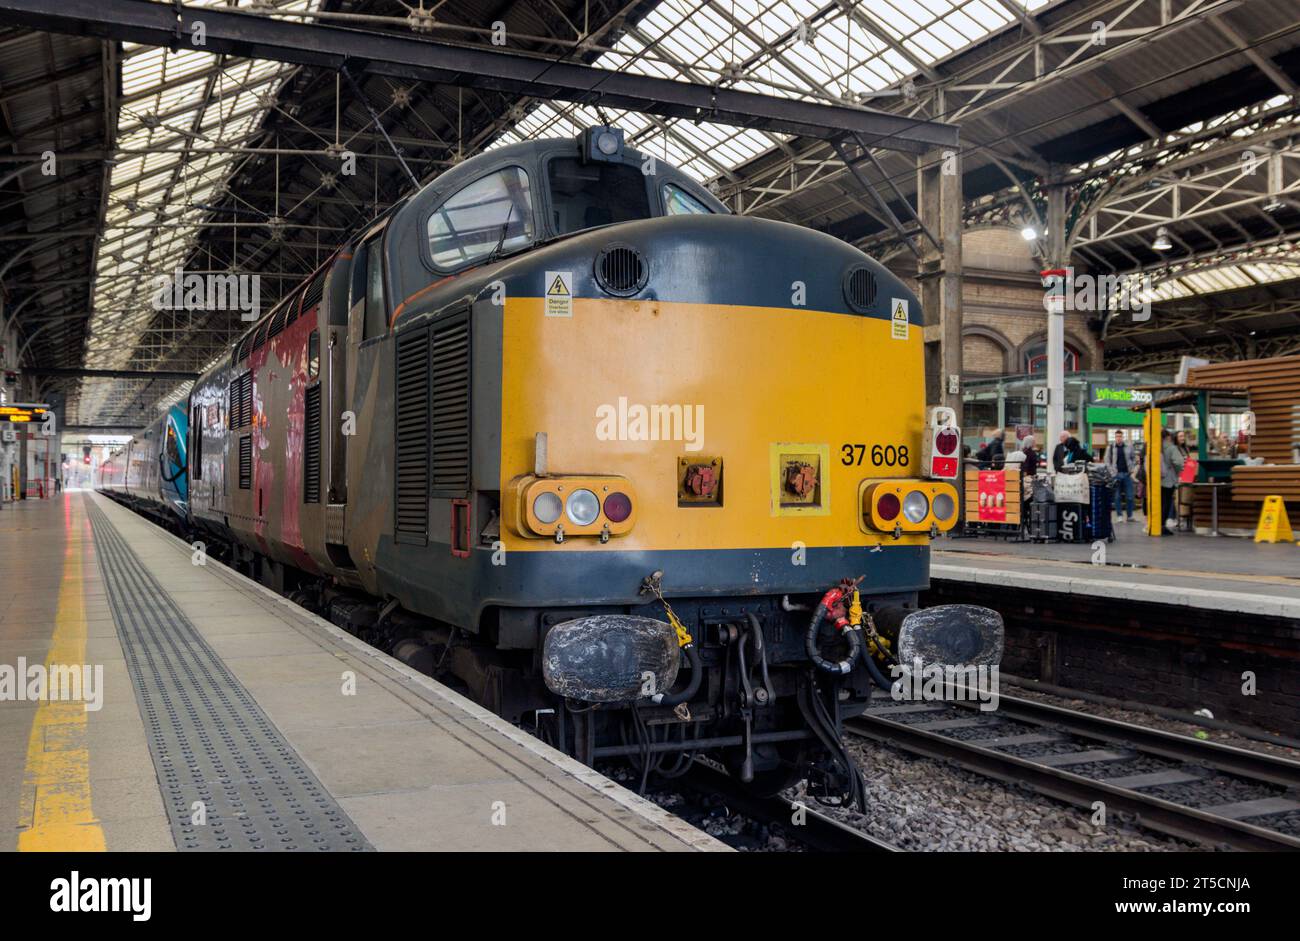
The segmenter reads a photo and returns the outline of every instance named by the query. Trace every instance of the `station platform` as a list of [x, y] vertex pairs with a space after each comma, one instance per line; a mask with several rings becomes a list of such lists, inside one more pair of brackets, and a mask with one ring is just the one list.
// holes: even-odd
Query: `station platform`
[[[0, 551], [6, 587], [0, 593], [0, 820], [0, 850], [223, 850], [649, 851], [724, 850], [728, 847], [473, 703], [213, 560], [196, 565], [191, 547], [101, 495], [85, 491], [0, 508]], [[55, 688], [76, 698], [59, 700]]]
[[1300, 620], [1300, 547], [1292, 543], [1257, 544], [1249, 539], [1184, 533], [1157, 538], [1146, 535], [1140, 522], [1116, 524], [1116, 541], [1104, 544], [1104, 564], [1094, 564], [1095, 551], [1090, 543], [1018, 542], [988, 538], [950, 538], [934, 545], [931, 579], [1000, 585], [1012, 588], [1137, 601], [1250, 615]]

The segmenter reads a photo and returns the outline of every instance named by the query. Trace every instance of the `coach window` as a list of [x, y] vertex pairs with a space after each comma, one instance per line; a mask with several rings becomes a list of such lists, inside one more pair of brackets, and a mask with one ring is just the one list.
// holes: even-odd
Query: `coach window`
[[203, 429], [202, 425], [203, 411], [201, 406], [193, 405], [191, 412], [190, 425], [192, 442], [190, 448], [190, 454], [192, 467], [190, 476], [195, 480], [202, 479], [202, 459]]
[[712, 210], [698, 199], [679, 187], [672, 184], [665, 184], [662, 190], [663, 199], [667, 215], [690, 214], [711, 214]]
[[445, 270], [457, 269], [486, 259], [493, 254], [513, 251], [531, 244], [533, 236], [532, 202], [529, 176], [520, 167], [507, 167], [473, 182], [448, 198], [428, 217], [427, 230], [430, 257], [436, 267]]
[[319, 361], [320, 357], [319, 344], [319, 330], [314, 330], [309, 334], [307, 361], [308, 373], [309, 378], [315, 378], [319, 372]]

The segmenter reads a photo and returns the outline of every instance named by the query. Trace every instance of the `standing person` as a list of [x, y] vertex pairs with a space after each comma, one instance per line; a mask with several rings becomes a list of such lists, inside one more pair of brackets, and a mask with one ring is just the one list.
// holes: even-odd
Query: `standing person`
[[993, 434], [989, 444], [989, 461], [992, 469], [1001, 469], [1004, 467], [1006, 454], [1004, 441], [1005, 435], [1005, 429], [998, 428]]
[[1117, 518], [1122, 515], [1122, 511], [1127, 508], [1126, 522], [1134, 522], [1134, 483], [1133, 476], [1138, 466], [1133, 446], [1125, 440], [1125, 432], [1116, 430], [1113, 444], [1107, 449], [1105, 462], [1115, 474], [1117, 498], [1115, 512]]
[[1059, 436], [1059, 444], [1054, 448], [1052, 459], [1053, 467], [1056, 472], [1060, 472], [1067, 462], [1066, 459], [1069, 453], [1068, 446], [1070, 436], [1067, 431], [1062, 431]]
[[1193, 512], [1193, 489], [1190, 485], [1197, 480], [1199, 465], [1199, 452], [1192, 449], [1185, 431], [1179, 429], [1174, 436], [1174, 442], [1183, 458], [1184, 463], [1180, 470], [1178, 492], [1178, 511], [1176, 519], [1180, 524], [1186, 519], [1186, 528], [1191, 529], [1191, 519]]
[[1021, 447], [1024, 457], [1022, 464], [1022, 471], [1025, 477], [1031, 478], [1035, 476], [1042, 459], [1040, 454], [1035, 448], [1036, 438], [1031, 434], [1024, 438]]
[[990, 466], [990, 454], [991, 444], [990, 440], [986, 438], [981, 443], [980, 447], [975, 453], [975, 458], [978, 463], [979, 470], [987, 470]]
[[1161, 431], [1161, 465], [1160, 480], [1162, 505], [1163, 527], [1166, 533], [1176, 532], [1177, 507], [1175, 501], [1180, 474], [1185, 460], [1167, 429]]

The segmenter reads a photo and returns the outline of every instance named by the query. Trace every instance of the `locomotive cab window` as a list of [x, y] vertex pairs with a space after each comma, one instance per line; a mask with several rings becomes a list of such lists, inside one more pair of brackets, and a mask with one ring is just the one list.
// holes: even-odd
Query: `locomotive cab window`
[[180, 467], [182, 463], [179, 450], [178, 440], [175, 428], [169, 425], [166, 434], [164, 447], [167, 461], [174, 467]]
[[361, 304], [362, 341], [384, 334], [387, 327], [386, 312], [384, 304], [382, 235], [374, 235], [360, 246], [353, 258], [349, 309]]
[[445, 200], [428, 218], [427, 229], [430, 256], [436, 267], [447, 271], [485, 260], [492, 255], [516, 250], [531, 244], [533, 236], [532, 200], [528, 175], [520, 167], [507, 167], [471, 183]]
[[549, 163], [547, 169], [551, 200], [552, 220], [556, 234], [566, 234], [599, 226], [648, 218], [652, 216], [646, 179], [638, 165], [617, 163], [583, 163], [575, 158], [555, 157]]
[[673, 184], [665, 184], [662, 189], [662, 194], [666, 215], [693, 214], [712, 214], [712, 210], [708, 208], [705, 204], [685, 190]]

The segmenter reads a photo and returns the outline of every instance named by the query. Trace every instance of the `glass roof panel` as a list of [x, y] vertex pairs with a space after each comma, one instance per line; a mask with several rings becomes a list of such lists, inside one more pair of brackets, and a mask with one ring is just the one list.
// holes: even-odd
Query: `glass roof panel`
[[[189, 255], [208, 213], [202, 208], [233, 165], [234, 154], [227, 152], [260, 124], [279, 86], [293, 69], [280, 63], [218, 56], [186, 47], [174, 50], [124, 44], [122, 67], [122, 106], [116, 147], [119, 155], [111, 170], [105, 231], [100, 240], [86, 366], [90, 368], [122, 368], [127, 366], [156, 313], [149, 304], [153, 275], [180, 267]], [[84, 385], [80, 414], [94, 417], [112, 390], [107, 384]], [[321, 0], [284, 0], [271, 4], [282, 9], [315, 9]], [[250, 0], [191, 0], [191, 5], [251, 6]]]
[[[821, 3], [816, 0], [664, 0], [594, 63], [599, 67], [674, 79], [699, 81], [779, 96], [860, 103], [857, 96], [896, 86], [917, 72], [917, 61], [928, 65], [1014, 22], [1012, 14], [995, 0], [873, 0], [869, 3]], [[713, 181], [785, 141], [784, 135], [666, 119], [637, 123], [631, 115], [618, 115], [632, 147], [668, 157], [702, 182]], [[557, 102], [543, 103], [492, 142], [493, 147], [526, 139], [576, 134], [580, 128], [601, 120], [591, 109]], [[1033, 11], [1050, 0], [1031, 0], [1023, 6]]]

